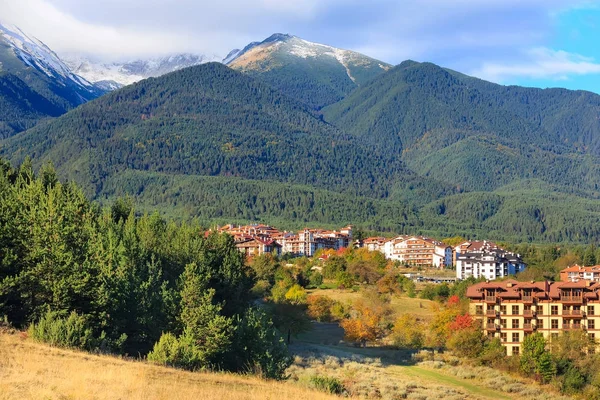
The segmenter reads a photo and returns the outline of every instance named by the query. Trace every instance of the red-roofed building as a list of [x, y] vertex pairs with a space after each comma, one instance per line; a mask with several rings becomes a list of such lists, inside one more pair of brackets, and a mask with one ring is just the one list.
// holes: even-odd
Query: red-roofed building
[[236, 248], [243, 253], [249, 257], [261, 255], [267, 253], [272, 253], [275, 255], [281, 254], [281, 247], [278, 243], [273, 240], [269, 239], [264, 239], [257, 237], [251, 237], [244, 240], [236, 241]]
[[560, 280], [564, 282], [576, 282], [582, 280], [588, 280], [596, 282], [600, 282], [600, 265], [584, 267], [577, 265], [575, 265], [564, 269], [560, 271]]
[[470, 314], [482, 321], [482, 328], [488, 336], [499, 338], [510, 356], [520, 354], [521, 345], [525, 337], [535, 332], [540, 332], [549, 340], [566, 330], [585, 330], [594, 341], [600, 333], [600, 283], [582, 280], [575, 282], [519, 282], [513, 279], [500, 282], [483, 282], [468, 287], [466, 295], [470, 300]]

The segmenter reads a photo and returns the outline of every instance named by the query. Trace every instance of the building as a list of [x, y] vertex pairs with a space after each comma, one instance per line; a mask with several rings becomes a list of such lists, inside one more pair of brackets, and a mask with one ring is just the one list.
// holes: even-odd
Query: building
[[584, 267], [577, 265], [567, 268], [563, 269], [560, 273], [560, 280], [564, 282], [577, 282], [581, 280], [588, 280], [596, 282], [600, 282], [600, 265]]
[[501, 282], [482, 282], [469, 287], [466, 294], [470, 301], [470, 314], [482, 322], [482, 328], [488, 336], [499, 338], [506, 349], [507, 355], [519, 355], [524, 338], [535, 332], [541, 332], [546, 339], [551, 340], [565, 330], [585, 330], [591, 339], [596, 340], [600, 327], [600, 283], [581, 280], [577, 282], [519, 282], [511, 279]]
[[488, 280], [493, 280], [515, 274], [524, 270], [526, 266], [519, 254], [509, 252], [501, 248], [492, 242], [484, 241], [476, 241], [472, 242], [467, 242], [455, 247], [456, 273], [457, 279], [465, 279], [472, 276], [476, 278], [484, 278]]
[[249, 257], [258, 256], [267, 253], [271, 253], [275, 255], [281, 255], [281, 245], [273, 240], [269, 239], [264, 239], [254, 236], [256, 237], [248, 237], [243, 240], [236, 241], [235, 245], [237, 249]]
[[441, 242], [426, 237], [416, 236], [401, 236], [384, 243], [384, 251], [386, 258], [399, 261], [407, 265], [416, 266], [436, 267], [440, 268], [447, 267], [452, 265], [452, 248]]
[[389, 240], [384, 237], [370, 237], [365, 239], [364, 239], [362, 243], [362, 247], [363, 247], [370, 251], [379, 251], [383, 253], [385, 252], [384, 249], [385, 243]]

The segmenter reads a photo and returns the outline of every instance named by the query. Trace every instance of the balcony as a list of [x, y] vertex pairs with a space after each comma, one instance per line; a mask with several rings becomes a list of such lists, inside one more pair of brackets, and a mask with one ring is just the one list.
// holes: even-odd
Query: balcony
[[583, 318], [583, 312], [580, 310], [563, 310], [562, 312], [562, 316], [564, 317], [571, 318]]
[[581, 324], [563, 324], [563, 330], [567, 330], [569, 331], [576, 330], [580, 330], [584, 328], [585, 327]]
[[489, 296], [485, 296], [485, 302], [488, 303], [495, 303], [496, 301], [496, 296], [491, 296], [487, 295]]
[[524, 310], [523, 313], [524, 316], [534, 316], [535, 314], [536, 313], [532, 310]]
[[583, 310], [571, 310], [571, 317], [574, 318], [583, 318], [584, 314], [582, 311]]
[[499, 311], [493, 309], [491, 309], [486, 310], [486, 315], [489, 316], [497, 316], [499, 313]]
[[522, 302], [526, 304], [532, 304], [533, 302], [533, 296], [529, 295], [523, 295], [522, 298]]
[[560, 301], [564, 303], [568, 303], [581, 304], [583, 301], [583, 296], [577, 296], [561, 295], [560, 297]]
[[535, 325], [531, 324], [532, 323], [528, 323], [523, 325], [523, 330], [527, 332], [531, 332], [535, 329]]
[[495, 330], [493, 331], [500, 329], [500, 326], [493, 323], [487, 323], [486, 326], [486, 330]]

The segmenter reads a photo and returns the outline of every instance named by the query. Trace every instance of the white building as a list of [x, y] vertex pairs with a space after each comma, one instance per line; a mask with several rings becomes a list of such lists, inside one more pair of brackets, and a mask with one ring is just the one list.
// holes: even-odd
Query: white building
[[519, 254], [509, 252], [497, 246], [495, 243], [486, 241], [474, 241], [463, 243], [455, 248], [456, 256], [456, 277], [459, 279], [465, 279], [471, 276], [478, 278], [482, 277], [488, 280], [493, 280], [515, 274], [524, 270], [526, 266]]
[[384, 243], [383, 251], [387, 259], [396, 260], [408, 265], [417, 266], [431, 266], [441, 268], [451, 266], [453, 261], [452, 252], [452, 248], [441, 242], [433, 240], [429, 238], [417, 236], [401, 236]]

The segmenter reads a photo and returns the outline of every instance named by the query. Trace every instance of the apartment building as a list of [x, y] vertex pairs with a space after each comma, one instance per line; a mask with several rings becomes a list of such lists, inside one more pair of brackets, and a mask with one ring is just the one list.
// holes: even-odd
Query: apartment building
[[463, 243], [455, 248], [455, 253], [456, 275], [457, 279], [465, 279], [471, 276], [478, 278], [483, 277], [488, 280], [493, 280], [512, 275], [525, 270], [526, 266], [519, 254], [506, 251], [492, 242], [486, 241], [475, 241]]
[[275, 255], [281, 255], [281, 245], [273, 240], [269, 239], [263, 239], [259, 237], [247, 237], [244, 239], [237, 238], [235, 246], [238, 250], [243, 253], [249, 257], [258, 256], [267, 253], [271, 253]]
[[362, 247], [363, 247], [370, 251], [376, 251], [385, 252], [384, 249], [385, 243], [389, 241], [390, 240], [384, 237], [370, 237], [365, 239], [364, 239], [362, 243]]
[[418, 236], [400, 236], [384, 244], [384, 251], [386, 258], [399, 261], [405, 264], [413, 266], [423, 266], [443, 268], [452, 265], [452, 248], [441, 242], [426, 237]]
[[563, 269], [560, 273], [560, 280], [564, 282], [576, 282], [582, 280], [588, 280], [596, 282], [600, 282], [600, 265], [584, 267], [577, 265], [567, 268]]
[[482, 322], [482, 328], [488, 336], [499, 338], [506, 349], [507, 355], [520, 355], [522, 342], [527, 336], [535, 332], [541, 332], [546, 339], [551, 340], [565, 330], [585, 330], [593, 341], [597, 339], [600, 327], [600, 283], [590, 281], [566, 282], [519, 282], [511, 279], [501, 282], [482, 282], [469, 287], [466, 294], [470, 301], [470, 314]]

